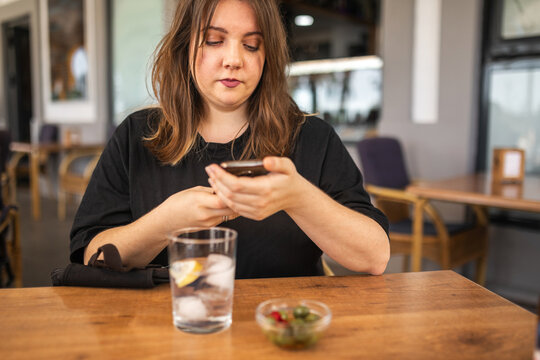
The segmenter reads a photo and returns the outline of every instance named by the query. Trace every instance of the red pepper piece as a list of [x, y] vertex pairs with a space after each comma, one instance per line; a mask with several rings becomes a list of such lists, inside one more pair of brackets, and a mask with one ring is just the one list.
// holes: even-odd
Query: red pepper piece
[[283, 320], [280, 313], [277, 311], [273, 311], [268, 315], [273, 318], [278, 322], [284, 321]]

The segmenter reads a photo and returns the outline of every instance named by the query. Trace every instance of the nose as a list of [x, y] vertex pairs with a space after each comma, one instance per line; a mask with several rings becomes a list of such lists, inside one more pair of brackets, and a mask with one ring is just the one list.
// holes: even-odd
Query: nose
[[223, 62], [223, 66], [228, 69], [237, 69], [243, 66], [243, 61], [241, 51], [241, 44], [230, 43], [227, 47], [224, 55]]

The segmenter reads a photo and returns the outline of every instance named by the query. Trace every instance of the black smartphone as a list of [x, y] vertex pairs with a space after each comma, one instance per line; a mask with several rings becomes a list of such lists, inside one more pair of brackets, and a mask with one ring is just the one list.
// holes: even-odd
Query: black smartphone
[[246, 176], [253, 177], [266, 174], [269, 172], [264, 168], [262, 160], [240, 160], [236, 161], [229, 161], [221, 163], [221, 167], [230, 173], [236, 176]]

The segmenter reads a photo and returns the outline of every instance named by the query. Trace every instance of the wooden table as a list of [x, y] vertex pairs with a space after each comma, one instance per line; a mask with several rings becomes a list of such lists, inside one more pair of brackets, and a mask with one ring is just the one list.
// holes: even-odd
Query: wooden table
[[[425, 199], [476, 205], [481, 206], [485, 212], [487, 207], [493, 207], [516, 210], [535, 212], [540, 212], [540, 177], [536, 176], [526, 176], [522, 184], [508, 184], [492, 183], [491, 177], [484, 174], [472, 174], [470, 175], [435, 181], [419, 181], [407, 187], [407, 191]], [[413, 271], [421, 271], [422, 244], [421, 239], [414, 239], [415, 243], [412, 245], [414, 250], [411, 255]], [[423, 216], [423, 211], [418, 211], [418, 215]]]
[[32, 211], [34, 219], [41, 219], [40, 193], [39, 188], [39, 177], [40, 173], [39, 168], [41, 158], [47, 158], [49, 154], [69, 151], [74, 150], [98, 150], [103, 149], [103, 144], [62, 144], [58, 143], [36, 144], [21, 142], [12, 142], [10, 148], [13, 153], [12, 160], [9, 165], [9, 169], [12, 187], [11, 191], [12, 195], [16, 193], [16, 167], [21, 157], [28, 154], [30, 161], [30, 168], [29, 172], [32, 203]]
[[[152, 290], [131, 290], [55, 287], [0, 290], [0, 359], [23, 358], [81, 359], [88, 358], [145, 359], [149, 358], [210, 359], [392, 359], [532, 359], [537, 317], [450, 270], [376, 276], [316, 277], [237, 280], [235, 284], [233, 323], [229, 330], [209, 335], [194, 335], [181, 332], [172, 325], [170, 290], [166, 284]], [[329, 328], [314, 348], [300, 351], [283, 350], [270, 343], [263, 335], [254, 319], [255, 307], [264, 300], [278, 297], [316, 299], [325, 302], [334, 314]]]
[[421, 181], [409, 186], [406, 190], [417, 195], [428, 199], [455, 202], [516, 210], [536, 212], [540, 212], [540, 176], [527, 176], [522, 184], [496, 184], [492, 183], [491, 178], [483, 174], [474, 174], [455, 178], [436, 181]]

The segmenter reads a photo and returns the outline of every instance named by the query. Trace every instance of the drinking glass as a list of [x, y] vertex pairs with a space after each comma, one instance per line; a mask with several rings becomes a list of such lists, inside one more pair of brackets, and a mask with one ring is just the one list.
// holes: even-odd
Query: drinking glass
[[170, 235], [168, 248], [170, 281], [172, 296], [172, 308], [174, 325], [180, 330], [191, 333], [211, 333], [226, 329], [231, 325], [236, 255], [236, 248], [237, 232], [231, 229], [220, 227], [212, 228], [192, 228], [175, 231]]

